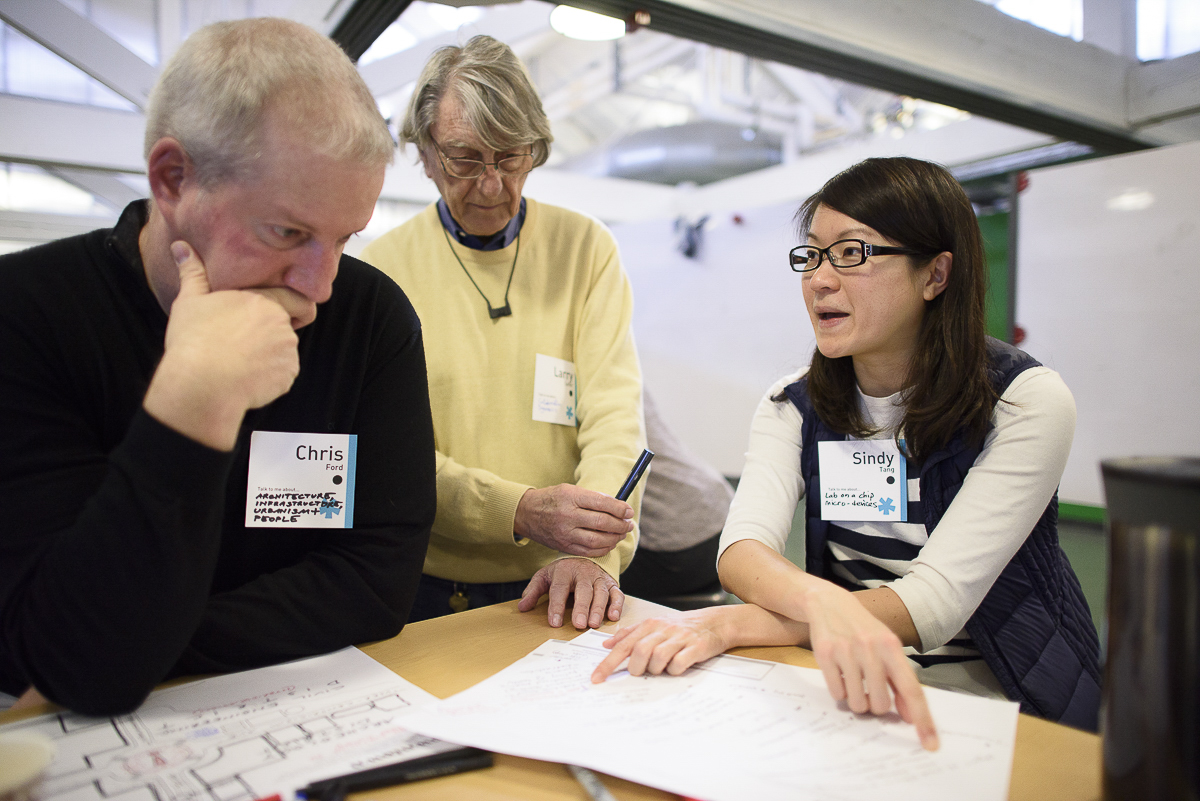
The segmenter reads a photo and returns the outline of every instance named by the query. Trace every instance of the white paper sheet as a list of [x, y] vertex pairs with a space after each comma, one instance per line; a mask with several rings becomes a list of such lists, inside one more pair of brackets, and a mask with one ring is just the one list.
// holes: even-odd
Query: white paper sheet
[[583, 766], [669, 791], [713, 801], [753, 799], [873, 799], [928, 801], [966, 798], [1001, 801], [1007, 794], [1018, 714], [1017, 705], [930, 689], [925, 691], [942, 739], [937, 753], [922, 751], [913, 728], [894, 715], [880, 718], [856, 715], [832, 701], [819, 671], [733, 656], [719, 656], [679, 676], [634, 677], [622, 671], [600, 686], [590, 684], [590, 674], [606, 652], [598, 647], [606, 636], [590, 632], [569, 643], [550, 640], [513, 665], [472, 688], [405, 718], [405, 725], [430, 736], [510, 754]]
[[114, 718], [91, 718], [63, 712], [3, 726], [0, 731], [36, 731], [53, 738], [59, 750], [35, 801], [96, 801], [118, 797], [123, 801], [251, 801], [278, 793], [286, 800], [309, 782], [452, 748], [450, 744], [415, 734], [398, 724], [403, 715], [438, 700], [356, 649], [350, 648], [324, 656], [203, 680], [155, 692], [137, 712]]

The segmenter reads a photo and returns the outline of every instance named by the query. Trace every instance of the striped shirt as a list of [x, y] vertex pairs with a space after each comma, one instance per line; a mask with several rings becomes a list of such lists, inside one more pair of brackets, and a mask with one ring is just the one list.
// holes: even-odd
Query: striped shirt
[[[919, 522], [890, 523], [875, 521], [838, 521], [830, 523], [827, 536], [827, 573], [835, 582], [849, 590], [872, 589], [884, 586], [906, 575], [928, 537], [925, 525]], [[946, 644], [922, 654], [913, 648], [905, 648], [906, 656], [921, 667], [958, 662], [981, 658], [965, 629]], [[908, 478], [907, 521], [924, 521], [920, 495], [919, 478]]]
[[[907, 575], [929, 537], [924, 522], [925, 518], [921, 497], [918, 466], [907, 465], [907, 522], [862, 521], [839, 521], [830, 523], [827, 536], [827, 573], [835, 582], [850, 590], [873, 589], [887, 585]], [[873, 398], [859, 393], [860, 406], [867, 424], [880, 431], [870, 439], [892, 439], [902, 419], [904, 410], [897, 394], [886, 398]], [[921, 667], [982, 659], [965, 628], [943, 645], [920, 654], [915, 648], [905, 648], [906, 656]]]

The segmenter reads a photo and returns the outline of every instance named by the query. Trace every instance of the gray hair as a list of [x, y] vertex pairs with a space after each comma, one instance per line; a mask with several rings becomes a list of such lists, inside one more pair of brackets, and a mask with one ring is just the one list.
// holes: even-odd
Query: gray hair
[[477, 35], [462, 46], [447, 46], [436, 51], [422, 70], [408, 107], [400, 134], [401, 141], [414, 144], [423, 151], [433, 145], [430, 130], [437, 118], [439, 104], [447, 91], [453, 91], [460, 102], [465, 119], [487, 147], [498, 152], [531, 145], [535, 167], [542, 165], [548, 158], [553, 135], [540, 99], [524, 66], [508, 45], [486, 35]]
[[284, 19], [258, 18], [214, 23], [190, 35], [165, 67], [150, 96], [144, 146], [146, 157], [156, 142], [165, 137], [177, 138], [187, 152], [203, 185], [246, 176], [262, 153], [262, 133], [268, 114], [324, 156], [373, 166], [390, 164], [396, 146], [369, 90], [346, 54], [331, 40], [302, 24]]

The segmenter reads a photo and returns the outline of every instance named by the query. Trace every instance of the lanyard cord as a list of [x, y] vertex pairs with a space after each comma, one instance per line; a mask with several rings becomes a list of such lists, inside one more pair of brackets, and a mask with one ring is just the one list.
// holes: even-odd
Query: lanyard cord
[[469, 272], [455, 250], [443, 225], [443, 232], [452, 254], [479, 294], [483, 298], [488, 309], [489, 316], [492, 320], [511, 315], [512, 313], [508, 300], [509, 291], [514, 274], [519, 252], [520, 234], [518, 233], [516, 240], [516, 249], [504, 297], [504, 305], [498, 308], [493, 308], [488, 299]]

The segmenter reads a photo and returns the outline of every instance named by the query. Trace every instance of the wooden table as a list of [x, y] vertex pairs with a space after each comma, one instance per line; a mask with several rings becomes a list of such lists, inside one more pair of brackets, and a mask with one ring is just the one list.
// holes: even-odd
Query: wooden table
[[[516, 601], [406, 626], [398, 637], [363, 647], [365, 652], [409, 681], [442, 698], [467, 689], [524, 656], [547, 639], [570, 640], [579, 634], [570, 626], [555, 630], [546, 623], [545, 602], [535, 611], [524, 614], [517, 611]], [[1019, 720], [1009, 798], [1015, 801], [1099, 801], [1101, 749], [1098, 736], [1022, 714]], [[563, 765], [497, 754], [493, 768], [350, 796], [358, 801], [396, 801], [466, 799], [473, 801], [585, 801], [588, 796]], [[737, 648], [731, 653], [805, 667], [817, 667], [811, 652], [794, 647]], [[675, 795], [604, 775], [603, 782], [618, 799], [678, 799]], [[648, 602], [627, 597], [622, 626], [671, 610]], [[52, 710], [49, 706], [18, 712], [0, 713], [0, 723]], [[606, 624], [601, 630], [615, 630], [618, 624]]]
[[[480, 682], [522, 657], [549, 638], [568, 640], [579, 634], [570, 626], [555, 630], [546, 623], [545, 603], [533, 612], [521, 614], [512, 602], [407, 626], [397, 638], [365, 647], [364, 651], [405, 678], [437, 696], [446, 697]], [[1022, 714], [1019, 719], [1010, 794], [1012, 801], [1097, 801], [1100, 797], [1101, 742], [1098, 736]], [[423, 799], [538, 800], [587, 799], [586, 794], [562, 765], [497, 754], [494, 768], [363, 795], [376, 801]], [[805, 667], [818, 666], [810, 651], [794, 647], [736, 648], [730, 653]], [[605, 775], [602, 780], [618, 799], [678, 799], [675, 795]], [[628, 597], [621, 626], [671, 610]], [[615, 630], [618, 624], [607, 624], [602, 630]]]

